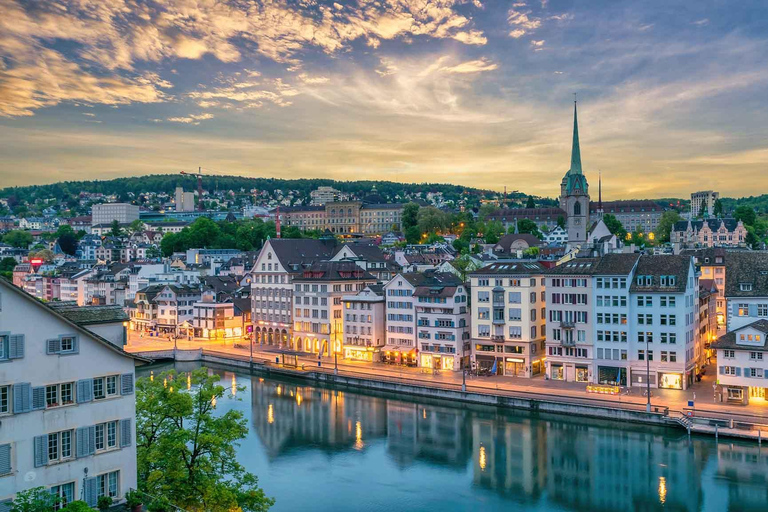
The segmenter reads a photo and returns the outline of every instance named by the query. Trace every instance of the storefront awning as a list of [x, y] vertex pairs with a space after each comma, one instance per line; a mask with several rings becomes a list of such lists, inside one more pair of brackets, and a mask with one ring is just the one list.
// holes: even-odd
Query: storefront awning
[[390, 352], [396, 352], [409, 353], [414, 351], [416, 349], [412, 348], [404, 347], [397, 345], [386, 345], [380, 348], [381, 351]]

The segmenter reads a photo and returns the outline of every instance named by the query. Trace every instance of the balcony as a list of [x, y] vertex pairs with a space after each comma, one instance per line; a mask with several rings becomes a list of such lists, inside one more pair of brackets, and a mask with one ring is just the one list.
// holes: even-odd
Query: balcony
[[498, 341], [503, 342], [504, 340], [504, 336], [502, 335], [492, 335], [491, 338], [492, 341]]
[[570, 340], [566, 339], [562, 339], [561, 342], [562, 346], [567, 347], [574, 347], [576, 344], [575, 340], [571, 339]]
[[494, 320], [493, 318], [492, 323], [497, 325], [501, 324], [501, 325], [505, 324], [505, 320], [502, 316], [502, 318], [494, 317]]
[[575, 322], [573, 321], [561, 321], [559, 326], [563, 329], [574, 329], [575, 327]]

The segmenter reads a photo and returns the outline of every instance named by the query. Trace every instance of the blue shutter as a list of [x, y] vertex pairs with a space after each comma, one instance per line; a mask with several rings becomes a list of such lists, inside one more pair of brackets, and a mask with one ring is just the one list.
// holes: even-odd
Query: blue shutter
[[9, 336], [9, 348], [8, 359], [16, 359], [23, 358], [25, 351], [25, 336], [22, 334], [18, 334]]
[[95, 452], [95, 426], [89, 426], [88, 428], [87, 426], [88, 432], [88, 453], [90, 454], [94, 454]]
[[11, 512], [11, 507], [13, 503], [12, 499], [8, 499], [0, 501], [0, 512]]
[[14, 409], [14, 413], [23, 413], [31, 411], [31, 387], [30, 383], [18, 383], [13, 386]]
[[744, 377], [751, 377], [751, 372], [749, 367], [745, 367], [744, 370]]
[[89, 450], [89, 439], [88, 435], [89, 427], [81, 427], [76, 429], [75, 434], [75, 439], [76, 457], [79, 458], [84, 457], [90, 455]]
[[11, 444], [4, 444], [0, 446], [0, 475], [4, 475], [11, 472]]
[[47, 453], [47, 435], [37, 436], [34, 439], [34, 466], [37, 467], [45, 466], [48, 462]]
[[44, 409], [46, 405], [45, 387], [41, 386], [32, 388], [32, 401], [31, 410], [37, 410]]
[[98, 491], [97, 478], [93, 477], [91, 478], [85, 478], [83, 482], [83, 489], [84, 499], [89, 507], [93, 507], [97, 506], [98, 496]]
[[718, 373], [719, 377], [720, 376], [724, 375], [724, 366], [719, 366]]
[[92, 379], [82, 379], [77, 382], [77, 395], [76, 399], [77, 403], [89, 402], [93, 400], [93, 383]]
[[757, 317], [757, 304], [749, 304], [748, 310], [749, 312], [749, 316], [752, 317]]
[[46, 354], [58, 354], [60, 351], [60, 341], [57, 337], [56, 339], [48, 339], [46, 343]]
[[741, 376], [741, 368], [739, 367], [737, 367], [735, 368], [736, 372], [736, 377]]
[[120, 420], [120, 444], [121, 448], [130, 446], [132, 441], [131, 418]]
[[121, 375], [121, 394], [123, 395], [132, 394], [134, 391], [134, 377], [133, 373], [127, 373]]

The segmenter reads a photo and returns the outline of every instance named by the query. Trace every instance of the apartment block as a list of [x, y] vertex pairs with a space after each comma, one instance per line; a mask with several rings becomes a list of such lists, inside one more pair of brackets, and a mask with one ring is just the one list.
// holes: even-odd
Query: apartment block
[[766, 337], [768, 333], [768, 320], [761, 319], [735, 329], [719, 338], [711, 347], [717, 352], [717, 379], [721, 388], [718, 394], [720, 401], [747, 404], [751, 402], [764, 403], [768, 386], [768, 346], [766, 346]]
[[92, 207], [92, 211], [91, 222], [93, 226], [100, 225], [110, 224], [116, 221], [120, 224], [129, 224], [139, 219], [139, 206], [126, 203], [105, 203], [101, 204], [97, 204]]
[[417, 286], [413, 293], [416, 318], [416, 325], [418, 344], [418, 363], [420, 367], [442, 370], [456, 371], [464, 367], [470, 356], [470, 314], [468, 304], [469, 295], [461, 279], [450, 273], [435, 273]]
[[386, 342], [385, 319], [386, 311], [384, 291], [383, 286], [378, 284], [367, 286], [356, 294], [346, 294], [341, 298], [344, 305], [343, 322], [343, 357], [347, 359], [375, 362], [381, 361], [381, 350]]

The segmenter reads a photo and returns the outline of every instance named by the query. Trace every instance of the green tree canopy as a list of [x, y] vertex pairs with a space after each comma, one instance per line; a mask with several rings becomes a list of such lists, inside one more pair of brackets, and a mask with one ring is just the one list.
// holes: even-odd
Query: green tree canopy
[[618, 238], [623, 242], [626, 238], [627, 232], [620, 221], [612, 214], [605, 214], [603, 217], [603, 221], [610, 232]]
[[[519, 219], [517, 223], [517, 230], [519, 234], [531, 234], [541, 239], [542, 234], [537, 224], [533, 221], [529, 219]], [[509, 233], [514, 233], [515, 227], [510, 225]]]
[[754, 225], [757, 219], [756, 213], [752, 207], [744, 205], [737, 207], [734, 212], [734, 218], [737, 220], [741, 220], [745, 225], [750, 226]]
[[722, 201], [718, 198], [717, 200], [716, 198], [713, 208], [713, 212], [714, 216], [719, 218], [722, 217], [724, 212], [723, 207]]
[[226, 512], [237, 510], [248, 512], [260, 512], [268, 510], [274, 502], [259, 488], [256, 476], [246, 471], [237, 460], [236, 448], [248, 432], [246, 420], [241, 412], [231, 409], [219, 415], [215, 411], [216, 403], [224, 397], [226, 389], [219, 384], [218, 375], [208, 375], [207, 369], [201, 368], [189, 374], [189, 391], [186, 379], [181, 378], [173, 371], [163, 373], [153, 379], [141, 378], [136, 381], [136, 399], [137, 464], [140, 490], [152, 495], [165, 497], [173, 504], [189, 511]]
[[6, 233], [3, 237], [3, 242], [14, 247], [21, 248], [26, 248], [32, 243], [33, 239], [32, 235], [28, 231], [20, 230], [13, 230]]
[[416, 203], [408, 203], [403, 207], [402, 220], [402, 226], [403, 230], [407, 230], [409, 228], [418, 224], [418, 217], [420, 206]]
[[533, 209], [531, 208], [536, 208], [536, 206], [533, 196], [529, 195], [527, 199], [526, 206], [526, 208]]
[[117, 220], [113, 220], [111, 224], [110, 235], [114, 237], [119, 237], [123, 236], [123, 230], [121, 229], [120, 224]]
[[62, 251], [66, 254], [71, 255], [75, 255], [78, 248], [78, 239], [75, 233], [70, 230], [70, 232], [66, 232], [62, 234], [58, 237], [57, 242]]
[[418, 226], [420, 233], [425, 234], [436, 232], [443, 232], [449, 227], [451, 219], [450, 215], [434, 207], [425, 207], [419, 209], [418, 216]]
[[670, 238], [670, 233], [675, 223], [683, 219], [676, 210], [667, 210], [662, 214], [657, 227], [655, 235], [657, 241], [663, 243], [669, 242]]
[[50, 512], [55, 505], [59, 503], [59, 498], [55, 497], [47, 488], [42, 486], [24, 490], [17, 493], [10, 507], [10, 512]]

